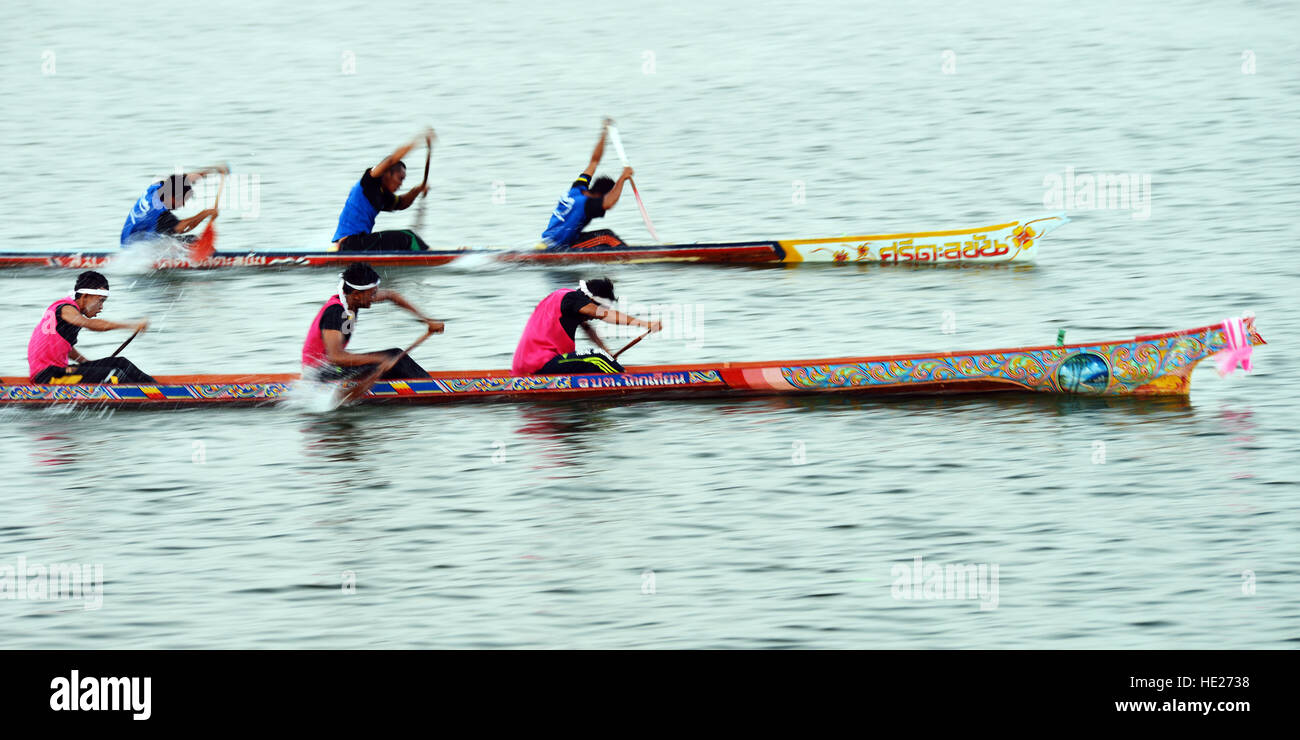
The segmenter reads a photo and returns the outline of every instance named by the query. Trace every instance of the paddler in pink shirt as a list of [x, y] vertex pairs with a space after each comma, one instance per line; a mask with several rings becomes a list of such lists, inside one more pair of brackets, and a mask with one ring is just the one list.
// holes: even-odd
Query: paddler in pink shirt
[[[659, 321], [647, 321], [621, 313], [613, 308], [616, 301], [612, 282], [605, 277], [579, 282], [577, 289], [561, 289], [550, 294], [538, 304], [527, 323], [513, 358], [512, 371], [513, 375], [569, 375], [622, 373], [625, 369], [609, 356], [610, 352], [594, 329], [586, 323], [595, 318], [608, 323], [643, 327], [651, 331], [659, 331], [662, 327]], [[582, 354], [576, 353], [575, 332], [580, 326], [584, 333], [604, 354], [593, 351]]]
[[367, 263], [352, 263], [341, 275], [337, 293], [325, 303], [314, 318], [303, 346], [302, 361], [304, 376], [323, 381], [342, 380], [362, 376], [380, 367], [384, 368], [381, 380], [429, 378], [428, 372], [397, 348], [369, 353], [353, 353], [346, 349], [354, 330], [359, 310], [370, 307], [375, 302], [391, 302], [413, 314], [435, 333], [443, 333], [444, 323], [426, 317], [396, 291], [379, 289], [380, 275]]
[[120, 329], [135, 329], [138, 333], [148, 327], [147, 319], [129, 323], [119, 323], [95, 318], [100, 312], [109, 295], [109, 281], [99, 272], [87, 271], [78, 275], [72, 295], [54, 302], [48, 307], [31, 336], [28, 347], [29, 372], [32, 384], [153, 384], [155, 379], [139, 370], [133, 363], [121, 356], [90, 360], [75, 349], [80, 330], [105, 331]]

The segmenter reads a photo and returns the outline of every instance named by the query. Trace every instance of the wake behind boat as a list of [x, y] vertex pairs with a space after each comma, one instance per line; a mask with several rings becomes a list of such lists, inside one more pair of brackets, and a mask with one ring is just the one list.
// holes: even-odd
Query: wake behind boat
[[[1250, 318], [1185, 330], [1143, 336], [1119, 341], [966, 352], [946, 352], [774, 362], [713, 363], [628, 367], [624, 374], [514, 376], [509, 370], [433, 372], [426, 379], [377, 381], [358, 401], [367, 404], [420, 404], [496, 400], [643, 399], [652, 400], [844, 393], [871, 395], [944, 395], [970, 393], [1019, 392], [1103, 396], [1176, 396], [1189, 394], [1191, 372], [1203, 359], [1217, 355], [1221, 372], [1230, 372], [1240, 358], [1249, 370], [1249, 349], [1265, 343]], [[161, 376], [151, 385], [39, 385], [20, 377], [0, 378], [0, 406], [41, 406], [77, 404], [154, 408], [206, 405], [267, 405], [284, 401], [299, 378], [297, 374]]]
[[[312, 251], [216, 251], [206, 259], [195, 259], [173, 251], [151, 260], [146, 254], [144, 263], [159, 269], [206, 269], [255, 267], [342, 266], [362, 258], [374, 265], [443, 266], [465, 256], [489, 257], [503, 262], [541, 264], [682, 262], [707, 264], [752, 263], [910, 264], [915, 265], [1006, 263], [1029, 264], [1037, 261], [1039, 244], [1048, 234], [1070, 221], [1063, 212], [1034, 218], [971, 228], [872, 235], [762, 241], [652, 245], [628, 245], [613, 235], [602, 235], [563, 249], [512, 250], [504, 248], [453, 248], [380, 252]], [[50, 252], [0, 252], [0, 267], [50, 267], [74, 269], [107, 268], [119, 260], [140, 263], [142, 258], [129, 249], [108, 251]]]

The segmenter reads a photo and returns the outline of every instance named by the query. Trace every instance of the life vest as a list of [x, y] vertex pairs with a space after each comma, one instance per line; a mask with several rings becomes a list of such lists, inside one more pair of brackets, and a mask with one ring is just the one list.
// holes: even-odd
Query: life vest
[[[335, 305], [342, 305], [346, 314], [347, 308], [338, 295], [334, 295], [323, 305], [314, 318], [302, 349], [302, 364], [304, 368], [311, 368], [326, 364], [326, 351], [321, 330], [319, 325], [322, 317], [326, 310]], [[351, 332], [344, 332], [343, 341], [343, 346], [346, 347], [351, 337]]]
[[74, 338], [71, 342], [58, 333], [57, 329], [59, 320], [57, 315], [63, 305], [77, 306], [76, 302], [71, 296], [60, 299], [49, 306], [44, 313], [40, 322], [33, 331], [28, 346], [29, 377], [34, 377], [50, 366], [65, 367], [69, 365], [69, 355], [75, 342], [75, 335], [79, 332], [80, 327], [73, 327]]
[[586, 216], [586, 206], [590, 196], [583, 195], [583, 189], [575, 186], [570, 189], [564, 198], [559, 201], [542, 236], [543, 242], [550, 246], [569, 246], [590, 221]]
[[134, 205], [129, 213], [121, 233], [120, 245], [125, 246], [133, 239], [144, 238], [155, 233], [158, 219], [169, 210], [163, 206], [159, 192], [164, 183], [158, 182], [150, 186]]
[[379, 209], [367, 198], [363, 190], [361, 180], [358, 180], [351, 189], [339, 218], [336, 231], [331, 241], [336, 241], [355, 234], [369, 234], [373, 229]]
[[560, 289], [548, 295], [538, 304], [527, 323], [513, 358], [511, 371], [515, 375], [527, 375], [535, 372], [557, 355], [575, 352], [575, 342], [561, 324], [561, 304], [564, 297], [574, 291], [570, 289]]

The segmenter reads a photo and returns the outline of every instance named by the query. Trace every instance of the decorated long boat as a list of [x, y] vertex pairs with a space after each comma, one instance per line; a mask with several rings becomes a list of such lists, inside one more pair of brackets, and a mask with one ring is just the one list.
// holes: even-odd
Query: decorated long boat
[[[947, 352], [775, 362], [716, 363], [630, 367], [620, 375], [514, 376], [503, 370], [433, 373], [429, 379], [378, 381], [358, 403], [409, 404], [496, 400], [567, 399], [668, 399], [832, 393], [919, 395], [1007, 392], [1027, 392], [1104, 396], [1188, 395], [1192, 369], [1209, 356], [1230, 357], [1234, 367], [1242, 352], [1248, 369], [1250, 349], [1264, 343], [1250, 318], [1187, 330], [1148, 335], [1120, 341], [965, 352]], [[0, 378], [0, 406], [37, 406], [61, 404], [85, 404], [124, 407], [164, 407], [206, 405], [255, 405], [281, 403], [294, 394], [299, 376], [292, 374], [268, 375], [203, 375], [160, 377], [155, 385], [36, 385], [23, 378]]]
[[[806, 239], [741, 242], [650, 245], [632, 246], [611, 235], [600, 235], [561, 251], [543, 249], [462, 248], [395, 252], [282, 251], [217, 251], [205, 260], [191, 260], [182, 248], [144, 257], [156, 269], [200, 269], [254, 267], [336, 266], [363, 259], [374, 265], [444, 265], [468, 256], [483, 256], [507, 262], [542, 264], [563, 264], [601, 262], [792, 263], [849, 263], [929, 265], [983, 263], [1032, 263], [1037, 259], [1039, 244], [1047, 234], [1069, 221], [1064, 213], [979, 227], [936, 231]], [[120, 259], [141, 260], [129, 249], [97, 251], [57, 252], [0, 252], [0, 267], [38, 266], [77, 269], [104, 269]]]

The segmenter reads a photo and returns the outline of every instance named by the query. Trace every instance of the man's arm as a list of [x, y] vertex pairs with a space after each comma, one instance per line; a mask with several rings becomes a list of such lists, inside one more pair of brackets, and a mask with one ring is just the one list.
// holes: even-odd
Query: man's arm
[[147, 320], [131, 323], [121, 323], [86, 317], [71, 305], [66, 305], [60, 308], [60, 317], [74, 326], [100, 332], [119, 329], [136, 329], [142, 331], [149, 325]]
[[400, 161], [422, 140], [431, 145], [432, 140], [436, 137], [433, 130], [430, 126], [426, 131], [400, 147], [374, 167], [369, 170], [371, 176], [377, 178], [383, 175], [388, 168]]
[[422, 193], [428, 190], [427, 184], [421, 184], [414, 187], [406, 193], [399, 197], [396, 202], [394, 210], [404, 210], [410, 207], [418, 197]]
[[634, 171], [629, 167], [625, 167], [615, 185], [610, 192], [605, 195], [602, 201], [602, 208], [607, 211], [611, 209], [619, 200], [624, 183], [631, 179]]
[[606, 118], [602, 123], [602, 128], [600, 137], [587, 166], [583, 173], [590, 178], [594, 175], [603, 155], [606, 138], [607, 128], [612, 123], [612, 119]]
[[604, 343], [596, 330], [588, 324], [584, 323], [579, 325], [587, 337], [592, 342], [603, 352], [607, 355], [612, 354]]
[[182, 234], [191, 231], [203, 222], [205, 219], [214, 218], [218, 215], [218, 209], [206, 209], [193, 216], [185, 219], [179, 220], [171, 233]]
[[611, 324], [620, 325], [629, 325], [643, 327], [655, 331], [660, 331], [662, 327], [661, 322], [656, 321], [652, 322], [646, 321], [594, 303], [589, 303], [578, 311], [584, 315], [594, 317]]
[[416, 316], [419, 320], [423, 322], [435, 333], [441, 333], [445, 327], [444, 323], [426, 317], [399, 293], [395, 291], [381, 289], [376, 292], [375, 301], [387, 301], [393, 303]]
[[342, 331], [326, 329], [321, 332], [327, 361], [335, 365], [344, 366], [354, 366], [380, 363], [388, 359], [386, 354], [380, 353], [350, 353], [344, 348]]

